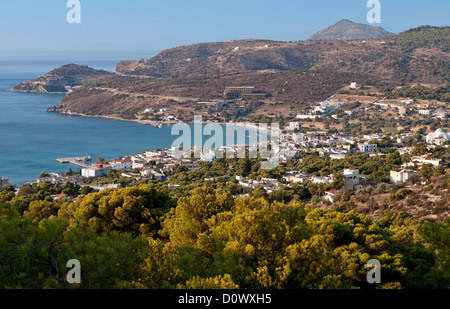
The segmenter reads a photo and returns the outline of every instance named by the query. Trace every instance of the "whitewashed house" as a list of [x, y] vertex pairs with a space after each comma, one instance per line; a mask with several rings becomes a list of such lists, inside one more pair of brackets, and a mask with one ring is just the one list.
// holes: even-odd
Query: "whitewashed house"
[[90, 178], [102, 176], [106, 176], [109, 169], [113, 168], [109, 165], [104, 166], [100, 164], [99, 164], [94, 167], [83, 168], [81, 171], [82, 178], [83, 177]]
[[433, 133], [429, 133], [426, 137], [426, 141], [428, 144], [432, 144], [441, 145], [445, 142], [450, 140], [450, 133], [445, 132], [443, 129], [438, 129]]
[[413, 177], [417, 176], [418, 178], [419, 174], [417, 171], [410, 170], [406, 170], [402, 169], [403, 170], [394, 170], [390, 171], [390, 181], [394, 184], [401, 184], [405, 182], [406, 182]]

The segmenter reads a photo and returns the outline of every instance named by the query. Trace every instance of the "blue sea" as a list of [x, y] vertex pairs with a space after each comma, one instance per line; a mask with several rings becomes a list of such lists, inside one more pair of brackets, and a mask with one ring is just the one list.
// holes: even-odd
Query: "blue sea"
[[177, 136], [171, 136], [171, 126], [165, 126], [158, 128], [133, 122], [89, 117], [69, 116], [46, 112], [46, 108], [57, 104], [63, 99], [64, 95], [54, 94], [43, 94], [19, 93], [4, 91], [23, 81], [29, 80], [46, 73], [62, 65], [72, 63], [89, 66], [98, 69], [113, 71], [115, 64], [121, 60], [130, 60], [150, 57], [154, 55], [148, 52], [116, 53], [79, 53], [74, 55], [40, 52], [31, 53], [27, 52], [16, 52], [7, 54], [0, 54], [0, 177], [5, 176], [12, 185], [20, 185], [26, 182], [34, 181], [42, 171], [51, 172], [61, 172], [68, 171], [70, 167], [75, 171], [80, 169], [75, 165], [57, 163], [56, 158], [76, 157], [90, 154], [94, 160], [98, 157], [111, 159], [143, 152], [147, 150], [170, 147]]
[[157, 128], [132, 122], [88, 117], [72, 117], [46, 112], [47, 107], [57, 104], [63, 99], [64, 95], [19, 93], [5, 91], [20, 82], [32, 79], [64, 64], [73, 63], [111, 71], [120, 59], [136, 59], [152, 56], [148, 54], [133, 54], [128, 57], [124, 53], [116, 54], [105, 53], [100, 56], [90, 53], [82, 55], [56, 55], [17, 53], [6, 55], [0, 55], [0, 175], [8, 178], [11, 184], [18, 185], [30, 181], [35, 181], [40, 172], [64, 172], [70, 169], [78, 170], [78, 167], [57, 162], [56, 158], [82, 156], [89, 153], [94, 159], [100, 157], [108, 159], [139, 153], [151, 149], [170, 147], [173, 140], [170, 126]]

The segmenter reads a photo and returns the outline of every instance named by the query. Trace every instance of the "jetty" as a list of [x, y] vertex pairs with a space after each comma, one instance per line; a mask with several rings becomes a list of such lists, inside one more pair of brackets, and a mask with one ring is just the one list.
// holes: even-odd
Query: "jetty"
[[62, 163], [68, 163], [79, 166], [84, 168], [89, 167], [89, 166], [88, 162], [92, 159], [90, 155], [85, 155], [87, 156], [80, 157], [62, 158], [55, 159], [59, 162]]

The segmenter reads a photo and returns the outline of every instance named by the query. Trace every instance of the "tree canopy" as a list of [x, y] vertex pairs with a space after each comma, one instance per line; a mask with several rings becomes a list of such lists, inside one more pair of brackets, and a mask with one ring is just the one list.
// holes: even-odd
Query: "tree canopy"
[[[38, 196], [35, 191], [11, 197], [9, 190], [0, 192], [0, 287], [5, 288], [252, 288], [260, 289], [333, 288], [445, 288], [450, 284], [449, 255], [449, 221], [435, 222], [418, 220], [406, 213], [389, 213], [375, 220], [353, 210], [347, 211], [325, 210], [294, 199], [288, 202], [272, 201], [266, 197], [234, 197], [224, 189], [215, 189], [205, 186], [194, 189], [187, 195], [176, 200], [148, 184], [81, 195], [74, 201], [48, 200], [48, 193]], [[69, 284], [65, 278], [68, 270], [65, 266], [69, 259], [77, 259], [81, 262], [82, 275], [80, 284]], [[377, 285], [369, 284], [366, 279], [367, 263], [370, 259], [378, 259], [381, 264], [382, 283]]]

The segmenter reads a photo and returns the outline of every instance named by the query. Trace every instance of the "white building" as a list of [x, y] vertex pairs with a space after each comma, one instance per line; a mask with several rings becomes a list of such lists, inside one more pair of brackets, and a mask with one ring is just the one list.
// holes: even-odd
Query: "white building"
[[145, 151], [145, 154], [146, 158], [164, 157], [167, 156], [167, 152], [162, 150], [158, 151]]
[[111, 162], [111, 168], [117, 170], [127, 170], [132, 168], [132, 161], [130, 160], [124, 159], [122, 160], [118, 160]]
[[345, 158], [346, 154], [344, 153], [330, 153], [329, 157], [332, 159], [338, 159], [340, 160]]
[[321, 106], [316, 106], [313, 111], [313, 113], [320, 114], [325, 114], [330, 112], [336, 109], [331, 106], [325, 106], [319, 105]]
[[94, 167], [83, 168], [81, 171], [82, 173], [82, 177], [91, 178], [93, 177], [106, 176], [109, 169], [110, 171], [111, 167], [112, 166], [108, 166], [98, 165]]
[[358, 147], [359, 151], [364, 152], [376, 152], [377, 150], [377, 144], [372, 144], [364, 143], [366, 144], [362, 144], [358, 145]]
[[303, 114], [300, 114], [296, 115], [296, 118], [299, 119], [310, 119], [321, 118], [325, 116], [326, 115], [322, 115], [318, 116], [320, 115]]
[[401, 103], [403, 103], [407, 105], [411, 104], [415, 102], [414, 99], [409, 99], [405, 100], [401, 100]]
[[155, 180], [164, 180], [166, 176], [165, 175], [165, 174], [157, 172], [154, 170], [150, 170], [152, 169], [148, 170], [141, 171], [141, 175], [144, 176], [153, 176], [151, 177]]
[[409, 170], [403, 170], [395, 171], [397, 170], [393, 170], [391, 171], [390, 172], [390, 181], [394, 184], [401, 184], [407, 181], [411, 178], [415, 176], [419, 177], [419, 173], [417, 171]]
[[133, 160], [132, 163], [132, 169], [138, 169], [143, 168], [149, 164], [144, 160]]
[[420, 115], [424, 115], [427, 116], [431, 115], [432, 111], [433, 110], [426, 109], [422, 109], [424, 110], [418, 110], [418, 112]]
[[300, 172], [300, 173], [293, 174], [289, 174], [289, 173], [285, 176], [282, 178], [289, 182], [296, 183], [301, 183], [306, 182], [310, 180], [310, 176], [305, 173]]
[[293, 130], [298, 129], [300, 128], [300, 124], [297, 122], [290, 122], [289, 124], [289, 128]]
[[325, 191], [325, 196], [324, 198], [332, 203], [333, 203], [336, 197], [339, 193], [339, 191], [335, 190], [328, 190], [330, 191]]
[[450, 133], [446, 133], [443, 129], [438, 129], [433, 133], [431, 133], [426, 136], [426, 141], [429, 145], [430, 144], [442, 145], [445, 141], [449, 141], [450, 139]]
[[345, 184], [344, 186], [345, 190], [357, 190], [363, 187], [364, 186], [359, 185], [359, 170], [349, 169], [344, 169], [343, 175], [345, 179]]
[[442, 110], [437, 110], [439, 111], [435, 111], [433, 114], [433, 116], [437, 118], [444, 119], [448, 117], [448, 116], [446, 112]]
[[329, 177], [313, 176], [311, 178], [311, 182], [316, 183], [320, 183], [327, 184], [331, 182], [331, 181]]
[[425, 164], [430, 166], [433, 168], [435, 168], [442, 164], [443, 161], [441, 159], [437, 159], [428, 157], [421, 156], [423, 157], [411, 157], [411, 158], [410, 162], [402, 164], [401, 167], [406, 169], [411, 168], [416, 168], [420, 167]]
[[330, 107], [337, 108], [344, 104], [337, 99], [334, 99], [335, 95], [334, 95], [323, 101], [320, 104], [320, 106], [325, 107]]
[[200, 157], [200, 161], [203, 161], [212, 162], [216, 159], [216, 155], [214, 151], [210, 150], [205, 152], [203, 151], [201, 152]]

